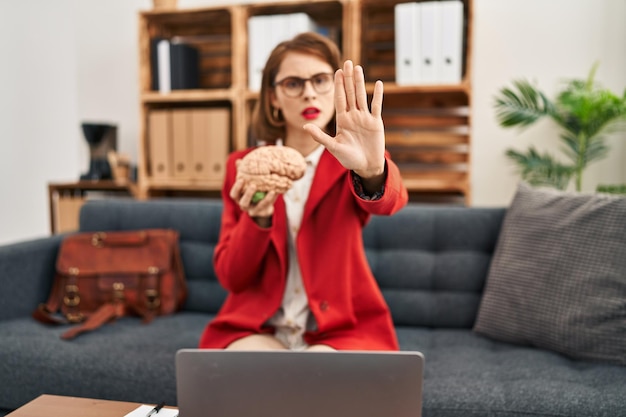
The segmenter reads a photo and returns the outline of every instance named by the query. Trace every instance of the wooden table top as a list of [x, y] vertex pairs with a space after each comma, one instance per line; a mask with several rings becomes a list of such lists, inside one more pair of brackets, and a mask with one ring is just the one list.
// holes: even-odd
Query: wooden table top
[[122, 417], [134, 410], [142, 404], [131, 402], [116, 401], [64, 396], [50, 395], [41, 395], [13, 412], [8, 414], [7, 417]]

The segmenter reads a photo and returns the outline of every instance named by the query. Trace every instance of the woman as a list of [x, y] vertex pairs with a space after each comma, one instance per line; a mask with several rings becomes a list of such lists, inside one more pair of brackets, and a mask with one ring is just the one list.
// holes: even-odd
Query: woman
[[312, 33], [305, 33], [278, 45], [271, 54], [264, 70], [253, 126], [256, 136], [269, 144], [279, 140], [300, 152], [307, 161], [307, 173], [283, 196], [271, 192], [255, 205], [251, 201], [256, 189], [236, 179], [236, 162], [250, 150], [235, 152], [229, 157], [222, 196], [224, 203], [220, 236], [214, 255], [215, 272], [229, 294], [217, 317], [208, 325], [201, 338], [200, 347], [246, 350], [275, 349], [308, 350], [398, 350], [398, 345], [390, 314], [367, 263], [361, 233], [371, 214], [390, 215], [406, 205], [407, 197], [398, 169], [385, 152], [384, 128], [381, 116], [383, 88], [381, 81], [376, 82], [370, 113], [362, 68], [347, 60], [341, 70], [338, 48], [325, 37]]

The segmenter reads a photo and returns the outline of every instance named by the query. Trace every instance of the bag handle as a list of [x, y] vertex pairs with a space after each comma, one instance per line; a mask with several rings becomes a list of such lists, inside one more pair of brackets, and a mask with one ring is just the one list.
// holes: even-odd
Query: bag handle
[[135, 233], [113, 234], [108, 235], [106, 232], [97, 232], [92, 235], [91, 240], [92, 245], [96, 247], [138, 246], [145, 244], [147, 240], [147, 233], [140, 231]]
[[81, 333], [94, 330], [100, 327], [107, 322], [117, 319], [123, 315], [123, 304], [119, 303], [106, 303], [97, 310], [85, 321], [83, 323], [68, 330], [61, 335], [61, 339], [68, 340], [73, 339]]

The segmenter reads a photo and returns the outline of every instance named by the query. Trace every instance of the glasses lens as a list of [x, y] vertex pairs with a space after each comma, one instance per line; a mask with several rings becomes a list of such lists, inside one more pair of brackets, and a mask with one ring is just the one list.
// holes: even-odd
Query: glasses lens
[[318, 74], [311, 77], [311, 82], [315, 90], [319, 93], [324, 93], [328, 92], [331, 88], [333, 83], [333, 79], [331, 74]]
[[302, 92], [304, 86], [305, 80], [295, 77], [288, 77], [281, 82], [282, 87], [286, 95], [291, 97], [295, 97], [299, 96]]

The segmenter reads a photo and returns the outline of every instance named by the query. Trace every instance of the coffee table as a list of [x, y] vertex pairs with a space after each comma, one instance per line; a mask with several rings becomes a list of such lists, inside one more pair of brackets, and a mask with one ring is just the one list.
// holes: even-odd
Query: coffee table
[[8, 414], [6, 417], [122, 417], [134, 410], [142, 404], [138, 403], [85, 398], [51, 395], [41, 395], [18, 409]]

